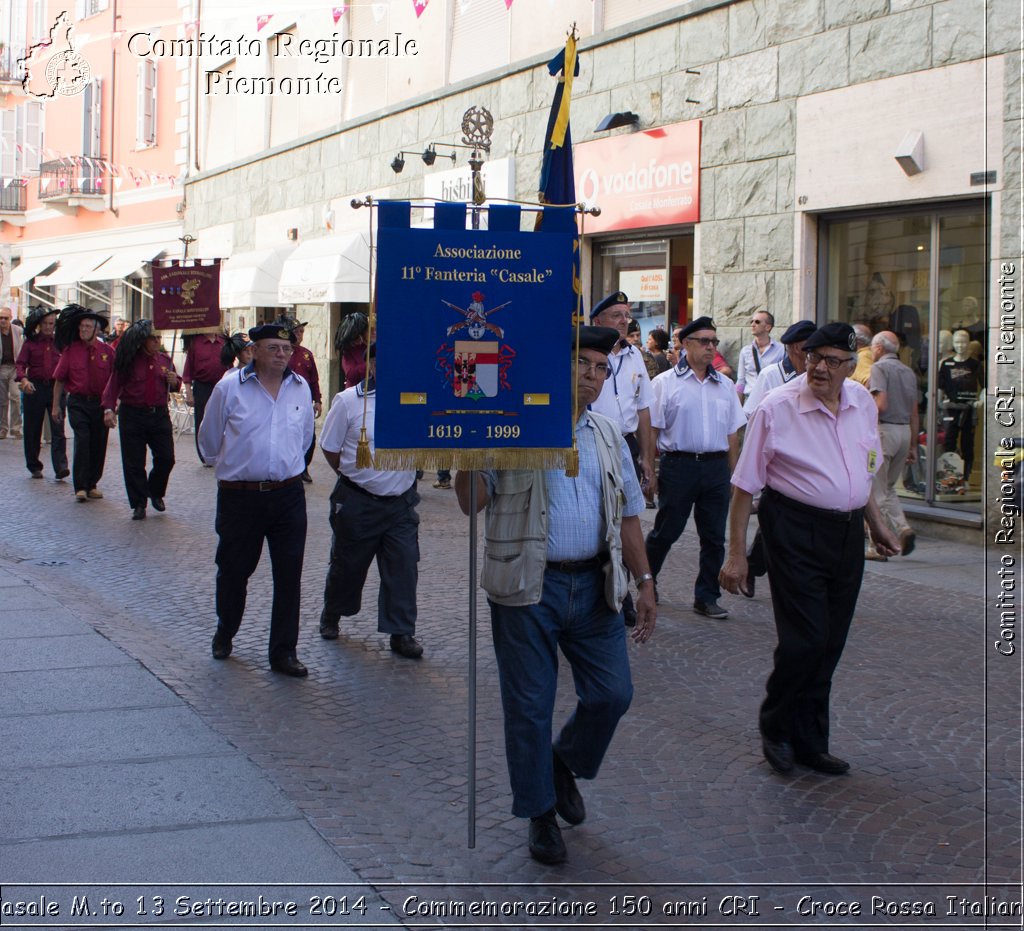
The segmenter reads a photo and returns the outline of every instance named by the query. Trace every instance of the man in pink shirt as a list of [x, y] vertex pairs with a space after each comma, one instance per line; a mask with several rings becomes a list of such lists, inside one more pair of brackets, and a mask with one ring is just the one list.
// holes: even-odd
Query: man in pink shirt
[[877, 550], [890, 555], [899, 551], [899, 542], [885, 523], [871, 495], [872, 480], [882, 461], [875, 404], [867, 390], [847, 378], [856, 363], [856, 337], [850, 325], [835, 322], [819, 328], [804, 344], [807, 372], [766, 395], [747, 427], [743, 449], [732, 477], [729, 556], [719, 575], [722, 587], [734, 594], [747, 579], [746, 536], [753, 495], [764, 488], [758, 514], [766, 552], [778, 640], [759, 718], [764, 756], [776, 772], [789, 773], [796, 762], [822, 773], [837, 775], [847, 772], [850, 764], [829, 753], [829, 698], [832, 676], [843, 650], [863, 576], [863, 522], [866, 517]]

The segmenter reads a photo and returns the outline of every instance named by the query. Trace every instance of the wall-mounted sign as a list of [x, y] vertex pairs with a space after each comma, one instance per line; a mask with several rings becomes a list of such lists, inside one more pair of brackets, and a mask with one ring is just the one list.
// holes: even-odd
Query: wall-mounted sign
[[[423, 197], [441, 200], [471, 203], [473, 198], [471, 170], [467, 164], [445, 171], [436, 171], [429, 169], [423, 179]], [[481, 172], [484, 181], [486, 197], [509, 200], [514, 199], [514, 160], [507, 158], [484, 162]], [[444, 145], [438, 145], [438, 154], [439, 160], [444, 153]]]
[[652, 269], [633, 269], [619, 271], [619, 290], [624, 291], [632, 303], [659, 301], [666, 301], [668, 296], [666, 271], [663, 267]]
[[589, 207], [598, 206], [602, 210], [600, 216], [585, 218], [585, 233], [592, 233], [699, 222], [700, 141], [701, 121], [695, 120], [647, 131], [617, 136], [577, 145], [574, 151], [577, 198]]

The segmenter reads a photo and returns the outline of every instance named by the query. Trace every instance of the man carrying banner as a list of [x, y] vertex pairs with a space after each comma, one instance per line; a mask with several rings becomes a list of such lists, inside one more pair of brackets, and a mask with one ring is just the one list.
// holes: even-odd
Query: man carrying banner
[[228, 658], [243, 617], [248, 580], [259, 563], [264, 541], [268, 543], [274, 584], [270, 631], [269, 658], [272, 671], [303, 678], [309, 673], [296, 656], [300, 609], [301, 577], [307, 526], [305, 495], [301, 475], [304, 468], [304, 453], [313, 436], [312, 396], [304, 380], [288, 368], [296, 337], [288, 330], [268, 323], [248, 330], [254, 345], [253, 362], [222, 379], [213, 389], [198, 436], [199, 455], [214, 466], [218, 489], [215, 529], [218, 535], [216, 593], [218, 624], [212, 642], [212, 656], [220, 661]]
[[339, 477], [331, 498], [330, 520], [333, 536], [320, 625], [321, 636], [328, 641], [338, 639], [340, 616], [350, 617], [360, 612], [363, 587], [370, 564], [376, 557], [380, 578], [378, 601], [378, 632], [389, 634], [390, 651], [406, 658], [419, 659], [424, 649], [414, 637], [417, 614], [416, 594], [419, 556], [416, 475], [414, 470], [384, 471], [356, 466], [358, 445], [364, 423], [372, 457], [376, 396], [374, 374], [375, 342], [367, 348], [368, 388], [362, 383], [336, 394], [319, 439], [325, 458]]
[[221, 353], [227, 339], [220, 333], [211, 332], [198, 334], [189, 337], [182, 377], [185, 402], [194, 408], [194, 424], [196, 448], [202, 462], [203, 458], [199, 450], [199, 434], [206, 406], [214, 387], [232, 366], [225, 366], [221, 360]]
[[[168, 410], [169, 391], [175, 391], [179, 382], [172, 360], [161, 349], [160, 339], [149, 320], [138, 320], [122, 332], [115, 351], [114, 369], [103, 392], [104, 425], [111, 429], [118, 423], [124, 480], [133, 520], [145, 520], [148, 500], [159, 513], [165, 510], [164, 498], [170, 474], [175, 463], [173, 431]], [[146, 476], [146, 446], [152, 452], [152, 469]]]
[[[455, 486], [461, 510], [469, 514], [471, 476], [476, 475], [478, 510], [487, 507], [486, 546], [481, 584], [488, 594], [505, 721], [506, 754], [513, 797], [513, 815], [530, 818], [529, 849], [532, 857], [549, 865], [564, 862], [568, 856], [555, 813], [574, 826], [585, 820], [585, 808], [574, 777], [595, 778], [620, 718], [630, 706], [632, 687], [621, 608], [629, 583], [624, 563], [638, 584], [637, 619], [632, 638], [645, 643], [653, 632], [657, 615], [638, 514], [645, 508], [628, 449], [615, 422], [588, 410], [610, 374], [608, 355], [620, 338], [617, 329], [581, 326], [576, 360], [578, 477], [569, 477], [561, 470], [503, 470], [456, 474]], [[552, 746], [552, 722], [557, 683], [559, 648], [571, 664], [578, 705]]]

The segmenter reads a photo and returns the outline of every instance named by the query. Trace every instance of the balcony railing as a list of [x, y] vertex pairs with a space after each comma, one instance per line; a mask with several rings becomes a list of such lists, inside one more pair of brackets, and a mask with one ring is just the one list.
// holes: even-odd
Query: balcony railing
[[92, 167], [84, 162], [78, 165], [69, 162], [71, 160], [41, 162], [39, 173], [39, 200], [62, 200], [74, 196], [101, 195], [105, 194], [102, 171]]
[[27, 182], [19, 178], [11, 179], [0, 178], [0, 212], [15, 212], [24, 213], [27, 207]]
[[0, 83], [20, 83], [23, 77], [23, 73], [19, 63], [26, 53], [24, 48], [5, 46], [0, 48]]

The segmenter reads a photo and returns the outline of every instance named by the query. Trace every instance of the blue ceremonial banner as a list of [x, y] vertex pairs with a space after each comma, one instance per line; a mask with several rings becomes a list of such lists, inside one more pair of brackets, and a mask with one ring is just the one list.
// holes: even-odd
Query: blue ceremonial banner
[[574, 208], [546, 208], [542, 230], [521, 232], [518, 206], [488, 207], [488, 230], [466, 230], [466, 204], [436, 204], [433, 228], [410, 228], [410, 203], [381, 202], [377, 237], [375, 466], [379, 468], [568, 468], [573, 460], [573, 371], [571, 361], [575, 299], [572, 282], [573, 251], [577, 233]]

